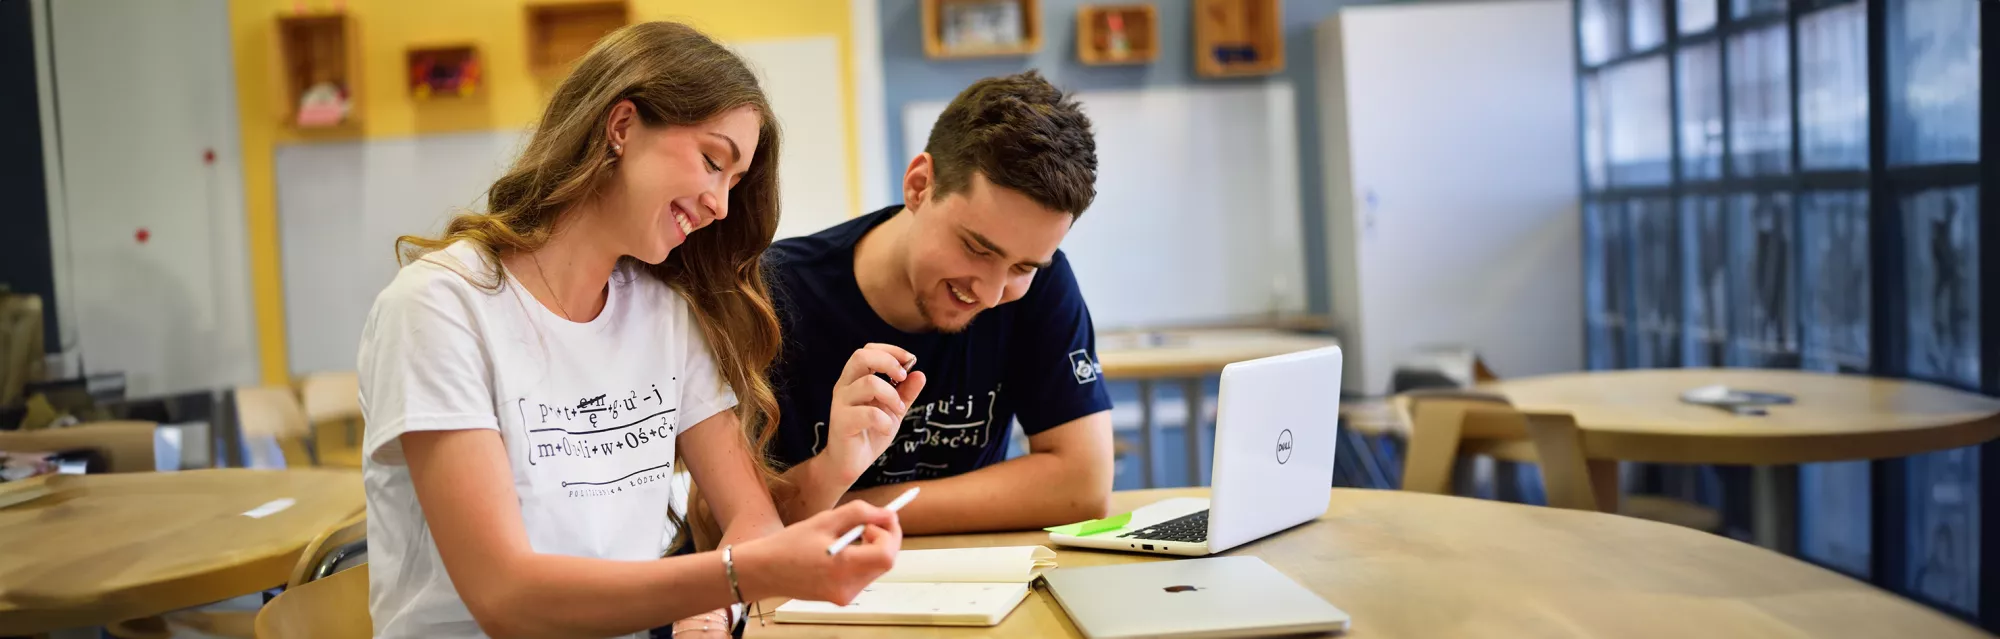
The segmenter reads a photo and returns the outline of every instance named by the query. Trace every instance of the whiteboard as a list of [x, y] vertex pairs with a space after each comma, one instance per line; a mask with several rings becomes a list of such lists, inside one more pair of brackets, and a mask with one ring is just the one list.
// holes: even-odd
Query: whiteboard
[[[1061, 245], [1073, 267], [1098, 329], [1217, 323], [1306, 310], [1294, 90], [1288, 82], [1252, 85], [1155, 87], [1140, 90], [1080, 92], [1075, 95], [1092, 121], [1099, 161], [1096, 198]], [[946, 101], [913, 102], [904, 106], [905, 159], [919, 155]]]
[[[525, 132], [509, 130], [280, 146], [275, 157], [289, 361], [293, 373], [354, 369], [360, 333], [374, 298], [397, 272], [392, 242], [401, 234], [436, 235], [455, 212], [484, 209], [484, 190], [507, 168], [525, 141]], [[757, 72], [781, 125], [780, 196], [782, 213], [779, 238], [808, 233], [845, 220], [853, 214], [852, 152], [847, 138], [849, 107], [841, 97], [841, 59], [835, 37], [817, 37], [728, 43]]]

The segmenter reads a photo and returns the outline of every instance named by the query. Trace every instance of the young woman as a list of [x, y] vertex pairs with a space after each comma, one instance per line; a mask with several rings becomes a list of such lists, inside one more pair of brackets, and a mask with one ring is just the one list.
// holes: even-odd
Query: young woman
[[[366, 325], [358, 359], [367, 423], [365, 471], [371, 562], [370, 610], [379, 637], [613, 636], [670, 625], [685, 634], [720, 636], [731, 623], [718, 609], [774, 595], [845, 603], [891, 566], [901, 538], [895, 514], [857, 501], [783, 529], [765, 482], [774, 476], [763, 454], [778, 407], [764, 373], [779, 346], [778, 328], [758, 266], [777, 225], [777, 127], [756, 79], [732, 53], [687, 26], [658, 22], [630, 26], [602, 39], [561, 83], [517, 162], [488, 190], [489, 213], [459, 216], [439, 239], [404, 237], [397, 242], [406, 265], [377, 299]], [[666, 558], [672, 475], [683, 459], [722, 533], [721, 550]], [[826, 548], [850, 527], [867, 525], [863, 541], [832, 557]]]

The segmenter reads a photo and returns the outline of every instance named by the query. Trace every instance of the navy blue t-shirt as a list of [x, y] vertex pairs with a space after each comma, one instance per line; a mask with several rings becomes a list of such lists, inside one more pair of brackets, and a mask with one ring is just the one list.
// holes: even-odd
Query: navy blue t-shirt
[[1011, 421], [1017, 419], [1030, 436], [1111, 407], [1096, 359], [1093, 324], [1065, 256], [1058, 250], [1050, 267], [1037, 271], [1024, 298], [981, 312], [961, 333], [908, 333], [894, 328], [876, 314], [863, 297], [854, 274], [854, 248], [865, 233], [903, 210], [899, 205], [847, 221], [813, 235], [779, 241], [767, 252], [764, 264], [783, 331], [784, 345], [771, 374], [781, 408], [781, 420], [772, 455], [786, 468], [815, 456], [825, 446], [832, 389], [853, 352], [871, 342], [903, 347], [917, 357], [916, 370], [926, 373], [926, 384], [887, 451], [852, 487], [856, 489], [963, 474], [1006, 459]]

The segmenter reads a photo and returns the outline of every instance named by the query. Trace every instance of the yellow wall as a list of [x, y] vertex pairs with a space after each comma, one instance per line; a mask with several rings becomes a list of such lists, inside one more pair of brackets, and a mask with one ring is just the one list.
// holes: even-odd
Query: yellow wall
[[[306, 0], [305, 9], [322, 12], [342, 3], [356, 32], [349, 37], [360, 46], [359, 130], [304, 134], [284, 124], [276, 39], [276, 20], [300, 6], [295, 0], [232, 0], [230, 5], [241, 132], [251, 279], [264, 381], [284, 384], [289, 378], [273, 159], [275, 146], [323, 139], [388, 138], [468, 130], [524, 129], [540, 114], [546, 83], [531, 75], [527, 62], [524, 0]], [[629, 0], [634, 21], [673, 20], [689, 23], [724, 42], [829, 35], [837, 39], [841, 53], [843, 101], [855, 103], [849, 2], [842, 0]], [[483, 76], [479, 96], [466, 100], [415, 102], [406, 91], [405, 51], [412, 46], [470, 42], [480, 49]], [[846, 134], [851, 211], [859, 210], [860, 186], [856, 109], [850, 109]], [[378, 258], [390, 260], [386, 248]]]

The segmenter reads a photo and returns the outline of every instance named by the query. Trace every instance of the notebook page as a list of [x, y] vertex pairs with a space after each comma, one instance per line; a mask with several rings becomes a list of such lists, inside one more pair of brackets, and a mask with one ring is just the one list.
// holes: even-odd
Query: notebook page
[[915, 583], [919, 582], [942, 583], [1030, 583], [1043, 571], [1055, 566], [1056, 552], [1042, 546], [1001, 547], [924, 550], [906, 550], [898, 553], [895, 567], [878, 579], [878, 583]]
[[830, 603], [794, 600], [778, 607], [773, 618], [780, 623], [822, 623], [845, 624], [994, 626], [999, 623], [1026, 597], [1029, 585], [1025, 583], [878, 583], [868, 587], [848, 606], [838, 606]]

